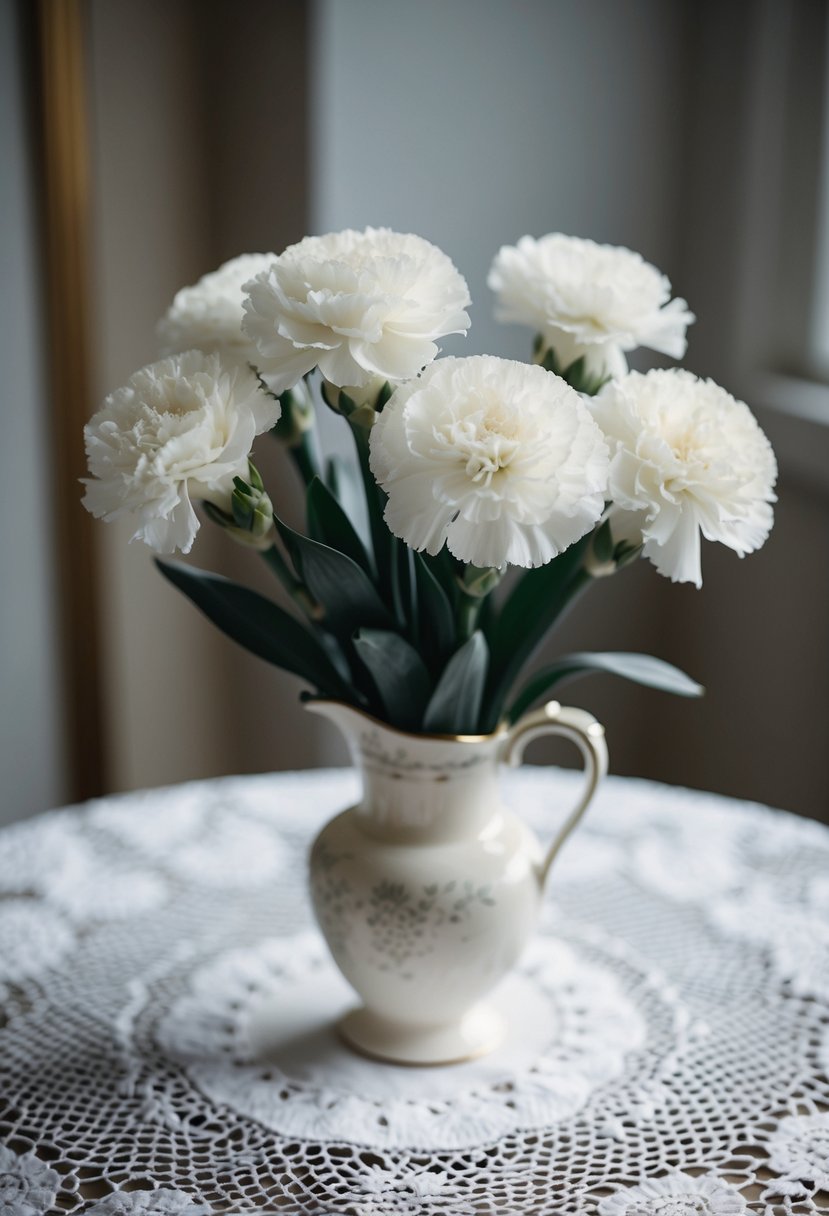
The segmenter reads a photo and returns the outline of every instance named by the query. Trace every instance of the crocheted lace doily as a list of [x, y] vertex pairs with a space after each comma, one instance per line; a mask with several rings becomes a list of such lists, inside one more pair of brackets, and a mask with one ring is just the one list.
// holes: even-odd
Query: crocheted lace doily
[[[354, 774], [328, 771], [209, 782], [102, 801], [18, 825], [0, 834], [0, 1216], [69, 1212], [200, 1216], [261, 1209], [311, 1216], [471, 1215], [676, 1216], [829, 1213], [829, 831], [766, 808], [640, 782], [608, 779], [586, 823], [560, 856], [539, 934], [496, 995], [512, 1029], [501, 1049], [485, 1059], [445, 1068], [409, 1069], [363, 1060], [342, 1046], [331, 1025], [353, 999], [312, 926], [304, 882], [304, 853], [322, 823], [356, 796]], [[543, 836], [551, 836], [579, 778], [546, 768], [505, 774], [506, 795]]]

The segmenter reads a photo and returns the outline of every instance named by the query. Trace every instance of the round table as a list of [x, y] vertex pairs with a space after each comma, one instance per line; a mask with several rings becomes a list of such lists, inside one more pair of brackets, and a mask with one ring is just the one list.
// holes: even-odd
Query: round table
[[[41, 816], [0, 833], [0, 1215], [29, 1216], [50, 1211], [113, 1214], [269, 1211], [342, 1216], [554, 1212], [620, 1216], [829, 1212], [829, 830], [779, 811], [640, 781], [608, 779], [581, 830], [561, 853], [538, 935], [497, 997], [512, 1023], [508, 1041], [487, 1059], [442, 1068], [410, 1069], [360, 1059], [339, 1042], [332, 1024], [353, 997], [331, 965], [313, 925], [306, 894], [304, 856], [315, 831], [358, 793], [352, 772], [325, 770], [205, 782], [107, 799]], [[552, 834], [580, 777], [551, 769], [527, 768], [504, 776], [506, 795], [543, 837]]]

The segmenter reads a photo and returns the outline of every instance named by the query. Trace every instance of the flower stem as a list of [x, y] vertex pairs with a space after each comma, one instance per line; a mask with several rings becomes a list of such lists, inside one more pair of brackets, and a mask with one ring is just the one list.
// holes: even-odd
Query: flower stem
[[420, 609], [419, 605], [417, 575], [414, 552], [406, 545], [406, 556], [407, 560], [409, 595], [410, 599], [409, 606], [411, 637], [415, 649], [420, 650], [421, 644]]
[[349, 419], [350, 426], [356, 447], [364, 491], [370, 527], [372, 544], [380, 589], [387, 602], [391, 599], [393, 586], [392, 561], [394, 540], [384, 521], [382, 493], [371, 471], [369, 461], [369, 429]]
[[471, 596], [462, 593], [459, 597], [457, 609], [457, 620], [459, 643], [465, 642], [474, 633], [477, 626], [478, 618], [484, 601], [483, 597]]
[[301, 609], [306, 616], [313, 620], [320, 618], [320, 608], [305, 584], [295, 576], [279, 549], [274, 545], [269, 549], [262, 551], [262, 557], [274, 572], [291, 598]]
[[302, 433], [298, 442], [289, 448], [291, 456], [306, 486], [310, 484], [314, 477], [320, 475], [319, 466], [313, 436], [313, 431], [307, 430]]

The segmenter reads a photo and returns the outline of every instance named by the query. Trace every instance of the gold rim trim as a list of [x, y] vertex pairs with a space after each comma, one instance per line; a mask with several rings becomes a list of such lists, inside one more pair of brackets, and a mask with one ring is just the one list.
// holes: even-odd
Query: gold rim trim
[[419, 733], [405, 730], [391, 725], [350, 703], [329, 697], [309, 697], [303, 699], [303, 706], [312, 708], [316, 705], [330, 705], [343, 708], [366, 720], [366, 721], [387, 731], [412, 740], [466, 743], [476, 743], [496, 740], [507, 734], [510, 726], [503, 720], [493, 732], [486, 734], [455, 734]]

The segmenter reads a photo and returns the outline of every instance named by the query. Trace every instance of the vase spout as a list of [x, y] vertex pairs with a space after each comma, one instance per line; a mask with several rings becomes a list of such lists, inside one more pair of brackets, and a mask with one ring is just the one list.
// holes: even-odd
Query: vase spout
[[356, 749], [358, 745], [360, 727], [365, 721], [366, 716], [355, 707], [341, 701], [326, 699], [310, 699], [304, 702], [305, 709], [312, 713], [328, 719], [337, 726], [347, 743], [355, 764], [359, 764], [359, 759]]

